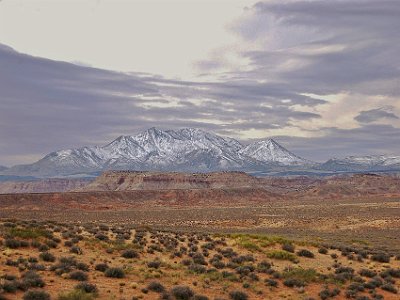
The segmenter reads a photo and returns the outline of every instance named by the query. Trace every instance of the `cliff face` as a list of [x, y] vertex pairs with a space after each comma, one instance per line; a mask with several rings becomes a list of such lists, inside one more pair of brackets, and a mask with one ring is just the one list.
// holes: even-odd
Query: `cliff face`
[[203, 173], [187, 173], [165, 172], [139, 172], [117, 171], [110, 171], [104, 173], [91, 183], [78, 190], [83, 191], [122, 191], [137, 190], [192, 189], [247, 188], [253, 188], [260, 187], [260, 182], [258, 178], [250, 176], [243, 172], [225, 172]]
[[39, 193], [60, 192], [64, 192], [68, 191], [82, 188], [92, 181], [89, 179], [46, 179], [42, 180], [32, 181], [16, 182], [12, 181], [0, 182], [0, 194], [25, 193]]

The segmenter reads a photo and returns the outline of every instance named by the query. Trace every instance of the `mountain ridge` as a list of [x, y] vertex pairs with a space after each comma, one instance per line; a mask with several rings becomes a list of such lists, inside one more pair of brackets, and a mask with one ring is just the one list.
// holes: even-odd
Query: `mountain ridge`
[[230, 137], [224, 137], [196, 128], [183, 128], [175, 130], [163, 130], [152, 127], [135, 135], [122, 135], [102, 146], [86, 146], [79, 148], [53, 151], [34, 163], [14, 166], [3, 170], [0, 174], [7, 176], [32, 176], [41, 178], [70, 176], [82, 177], [110, 170], [159, 171], [198, 172], [235, 171], [255, 172], [261, 174], [299, 174], [306, 172], [311, 174], [343, 172], [395, 171], [400, 171], [400, 156], [386, 155], [352, 156], [341, 158], [333, 158], [323, 163], [317, 163], [299, 156], [288, 150], [273, 139], [269, 138], [256, 141], [246, 145]]
[[5, 170], [5, 175], [26, 175], [46, 177], [113, 170], [140, 170], [183, 171], [213, 171], [236, 170], [263, 170], [270, 167], [289, 166], [295, 166], [312, 164], [314, 163], [295, 155], [271, 139], [266, 139], [264, 143], [259, 141], [246, 146], [233, 138], [220, 136], [200, 129], [192, 128], [184, 128], [176, 130], [163, 130], [153, 127], [134, 135], [120, 136], [111, 142], [103, 146], [84, 147], [73, 149], [67, 149], [51, 152], [35, 163], [24, 165], [18, 165]]

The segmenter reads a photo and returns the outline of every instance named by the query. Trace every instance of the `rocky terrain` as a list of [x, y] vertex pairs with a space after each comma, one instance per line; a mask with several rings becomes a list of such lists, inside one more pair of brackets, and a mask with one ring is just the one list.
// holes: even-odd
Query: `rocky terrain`
[[200, 173], [157, 172], [112, 171], [104, 172], [104, 173], [89, 184], [79, 189], [81, 191], [121, 191], [138, 190], [191, 189], [205, 189], [258, 188], [262, 187], [260, 179], [249, 175], [243, 172], [222, 172]]
[[25, 193], [43, 193], [60, 192], [64, 192], [81, 188], [85, 186], [91, 182], [91, 179], [81, 179], [47, 179], [27, 181], [8, 181], [0, 182], [0, 194]]

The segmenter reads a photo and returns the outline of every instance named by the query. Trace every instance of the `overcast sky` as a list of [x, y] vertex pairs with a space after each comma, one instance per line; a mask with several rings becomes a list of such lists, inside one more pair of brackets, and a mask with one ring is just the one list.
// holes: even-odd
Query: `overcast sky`
[[120, 135], [132, 135], [153, 126], [163, 129], [195, 127], [236, 138], [245, 143], [258, 139], [273, 137], [291, 151], [312, 160], [323, 161], [331, 157], [372, 154], [400, 154], [400, 1], [396, 0], [256, 1], [240, 0], [186, 1], [88, 1], [40, 1], [0, 0], [0, 166], [32, 162], [52, 151], [65, 148], [106, 144]]

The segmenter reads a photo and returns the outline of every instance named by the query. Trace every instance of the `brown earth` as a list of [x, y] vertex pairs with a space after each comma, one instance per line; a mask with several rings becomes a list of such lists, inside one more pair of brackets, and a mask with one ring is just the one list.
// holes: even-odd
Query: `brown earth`
[[19, 193], [42, 193], [59, 192], [63, 192], [78, 189], [84, 187], [92, 181], [89, 179], [57, 179], [46, 179], [30, 181], [10, 181], [0, 182], [0, 194]]

